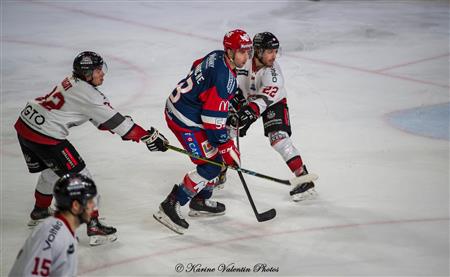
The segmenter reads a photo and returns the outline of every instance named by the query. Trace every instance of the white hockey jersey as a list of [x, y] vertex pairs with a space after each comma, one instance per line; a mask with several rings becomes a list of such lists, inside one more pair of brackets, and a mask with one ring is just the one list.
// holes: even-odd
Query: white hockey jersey
[[112, 108], [107, 97], [93, 86], [82, 80], [72, 77], [67, 77], [59, 84], [47, 95], [28, 102], [20, 114], [21, 126], [16, 128], [21, 135], [28, 139], [33, 140], [31, 135], [18, 129], [24, 129], [22, 122], [28, 127], [42, 135], [59, 140], [63, 140], [68, 136], [70, 128], [84, 123], [89, 120], [97, 127], [102, 129], [109, 130], [122, 136], [126, 135], [130, 131], [134, 124], [131, 119], [122, 115]]
[[22, 248], [19, 252], [15, 262], [8, 276], [75, 276], [77, 273], [78, 260], [77, 255], [77, 240], [69, 226], [63, 217], [56, 215], [56, 217], [51, 216], [38, 225], [25, 242]]
[[256, 66], [254, 64], [253, 59], [249, 59], [243, 68], [237, 69], [237, 75], [238, 85], [247, 101], [252, 102], [259, 107], [259, 113], [261, 114], [270, 106], [278, 102], [287, 97], [286, 91], [284, 87], [284, 79], [280, 68], [277, 62], [275, 61], [272, 67], [264, 67], [256, 72], [255, 71]]

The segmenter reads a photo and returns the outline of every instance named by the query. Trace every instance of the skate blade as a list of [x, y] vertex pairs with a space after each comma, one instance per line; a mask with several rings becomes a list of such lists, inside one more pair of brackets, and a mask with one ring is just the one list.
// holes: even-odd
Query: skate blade
[[314, 188], [312, 188], [302, 193], [298, 193], [291, 196], [292, 201], [297, 202], [303, 201], [306, 200], [310, 200], [316, 198], [318, 194]]
[[96, 246], [114, 242], [115, 241], [118, 239], [117, 234], [113, 233], [115, 234], [105, 235], [97, 235], [89, 236], [90, 242], [89, 240], [89, 245], [92, 246]]
[[193, 217], [210, 217], [224, 215], [225, 213], [225, 211], [218, 213], [213, 213], [205, 211], [199, 211], [193, 210], [191, 209], [188, 214], [188, 216]]
[[186, 229], [182, 227], [179, 226], [171, 221], [169, 217], [162, 212], [160, 211], [159, 211], [154, 214], [153, 215], [154, 219], [156, 220], [168, 228], [176, 233], [181, 235], [184, 234], [184, 233]]

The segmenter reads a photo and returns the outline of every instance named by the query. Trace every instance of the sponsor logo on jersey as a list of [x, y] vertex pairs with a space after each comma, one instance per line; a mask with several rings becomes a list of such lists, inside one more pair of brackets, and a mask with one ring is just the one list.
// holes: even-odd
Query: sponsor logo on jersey
[[23, 119], [27, 122], [41, 129], [40, 126], [44, 124], [45, 122], [45, 117], [42, 115], [35, 109], [29, 104], [27, 104], [25, 108], [22, 110], [21, 114]]
[[197, 84], [200, 84], [200, 82], [205, 80], [205, 79], [202, 74], [202, 70], [201, 63], [200, 64], [196, 66], [194, 73], [195, 79]]
[[206, 158], [211, 158], [217, 153], [218, 149], [210, 145], [209, 141], [205, 141], [203, 142], [202, 143], [202, 147], [205, 154]]
[[229, 108], [229, 102], [227, 101], [221, 101], [219, 105], [219, 111], [224, 112], [228, 112]]
[[231, 75], [233, 74], [229, 74], [229, 76], [227, 84], [227, 90], [228, 94], [231, 94], [233, 91], [234, 85], [235, 87], [236, 79]]
[[192, 133], [183, 133], [182, 136], [187, 145], [189, 149], [188, 150], [193, 154], [198, 156], [202, 156], [200, 147], [197, 142], [197, 141]]
[[208, 57], [206, 61], [207, 68], [208, 67], [214, 68], [214, 67], [217, 56], [217, 53], [214, 53], [209, 56]]
[[271, 70], [272, 78], [272, 82], [276, 83], [277, 81], [277, 74], [275, 68], [272, 67]]
[[67, 251], [67, 255], [68, 253], [69, 255], [74, 253], [75, 252], [75, 248], [73, 243], [71, 244], [70, 245]]
[[54, 225], [50, 228], [49, 233], [46, 240], [45, 239], [45, 244], [44, 251], [50, 249], [52, 244], [55, 239], [58, 232], [61, 228], [63, 225], [63, 223], [59, 220], [57, 220]]

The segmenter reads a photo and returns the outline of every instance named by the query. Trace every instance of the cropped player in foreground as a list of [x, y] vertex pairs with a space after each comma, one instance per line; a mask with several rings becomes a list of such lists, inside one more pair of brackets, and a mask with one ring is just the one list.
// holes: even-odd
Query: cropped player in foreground
[[[238, 92], [230, 102], [231, 106], [230, 109], [234, 114], [229, 118], [228, 123], [235, 127], [239, 125], [239, 136], [243, 137], [251, 125], [260, 117], [262, 117], [264, 128], [264, 135], [269, 138], [269, 141], [273, 149], [279, 153], [290, 169], [297, 177], [306, 175], [308, 172], [299, 152], [290, 138], [292, 132], [289, 118], [286, 89], [284, 87], [284, 78], [279, 65], [276, 61], [280, 45], [278, 40], [271, 32], [263, 32], [255, 35], [253, 41], [253, 45], [255, 53], [253, 58], [246, 63], [243, 68], [237, 70], [237, 78], [239, 86]], [[298, 185], [289, 192], [293, 201], [300, 201], [316, 195], [314, 182], [307, 182]], [[220, 177], [220, 183], [224, 183], [226, 179], [223, 171]]]
[[[237, 89], [235, 69], [244, 65], [251, 56], [252, 50], [252, 41], [246, 32], [238, 29], [228, 32], [223, 39], [224, 50], [217, 50], [194, 62], [187, 77], [181, 80], [170, 95], [166, 103], [165, 113], [167, 124], [185, 149], [193, 154], [227, 164], [240, 166], [240, 155], [227, 131], [226, 124], [229, 108], [229, 101], [234, 95]], [[222, 167], [193, 158], [192, 162], [197, 165], [195, 170], [186, 173], [181, 183], [174, 186], [167, 198], [160, 204], [159, 211], [154, 214], [154, 218], [172, 230], [181, 234], [190, 226], [180, 213], [180, 208], [189, 202], [190, 211], [188, 216], [204, 216], [223, 215], [225, 211], [225, 205], [210, 199]]]
[[[130, 117], [124, 116], [114, 109], [104, 94], [98, 90], [98, 86], [102, 85], [107, 67], [101, 56], [93, 52], [87, 51], [80, 53], [73, 61], [73, 75], [66, 78], [56, 85], [50, 93], [45, 96], [37, 98], [27, 103], [15, 125], [19, 142], [21, 148], [30, 173], [40, 172], [35, 191], [35, 205], [30, 217], [29, 226], [35, 226], [43, 219], [47, 218], [51, 212], [49, 208], [51, 204], [53, 185], [59, 177], [67, 173], [80, 173], [92, 178], [83, 160], [74, 147], [66, 138], [69, 134], [69, 129], [89, 121], [101, 130], [107, 130], [120, 136], [123, 140], [140, 141], [145, 143], [150, 151], [166, 151], [167, 140], [153, 127], [148, 131], [133, 122]], [[87, 233], [90, 238], [90, 245], [97, 245], [117, 240], [116, 229], [100, 222], [98, 218], [98, 210], [95, 209], [87, 228]]]
[[97, 190], [93, 181], [89, 178], [76, 172], [75, 174], [66, 174], [57, 181], [54, 187], [54, 194], [57, 210], [54, 215], [47, 218], [38, 226], [34, 229], [31, 235], [27, 239], [18, 254], [15, 262], [8, 276], [76, 276], [78, 263], [77, 252], [77, 240], [75, 236], [75, 231], [81, 224], [90, 222], [90, 216], [94, 208], [95, 204], [94, 198], [97, 194]]

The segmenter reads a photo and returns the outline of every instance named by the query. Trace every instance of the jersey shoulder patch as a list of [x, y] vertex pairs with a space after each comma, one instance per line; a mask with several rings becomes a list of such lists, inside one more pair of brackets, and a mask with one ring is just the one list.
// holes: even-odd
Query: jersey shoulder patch
[[216, 87], [220, 97], [226, 99], [228, 99], [230, 95], [232, 95], [237, 89], [237, 83], [236, 79], [225, 63], [225, 62], [222, 57], [222, 60], [217, 64], [216, 71]]

